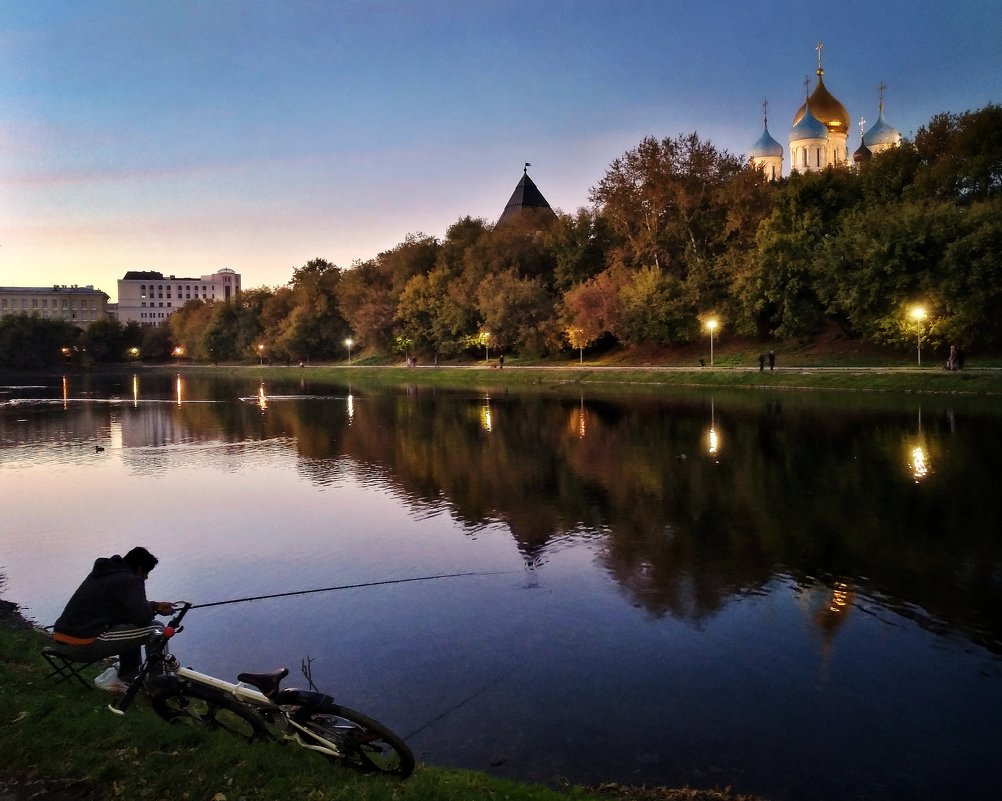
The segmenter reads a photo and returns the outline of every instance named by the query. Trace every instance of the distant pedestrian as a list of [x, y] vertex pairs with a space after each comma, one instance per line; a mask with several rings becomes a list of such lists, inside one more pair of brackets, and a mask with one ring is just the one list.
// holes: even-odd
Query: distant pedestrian
[[764, 370], [764, 368], [766, 357], [764, 354], [760, 354], [758, 358], [759, 362], [759, 368], [760, 372]]
[[953, 371], [957, 370], [957, 349], [956, 345], [951, 345], [950, 348], [949, 355], [947, 363], [947, 369]]
[[774, 370], [776, 358], [774, 351], [770, 350], [768, 354], [768, 360], [770, 371]]
[[499, 365], [499, 369], [504, 367], [504, 358], [505, 360], [504, 354], [500, 355], [498, 361]]

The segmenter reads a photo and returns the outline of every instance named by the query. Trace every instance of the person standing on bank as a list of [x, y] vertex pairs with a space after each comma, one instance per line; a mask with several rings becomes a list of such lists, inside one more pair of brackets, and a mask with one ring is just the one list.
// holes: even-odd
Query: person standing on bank
[[776, 359], [774, 351], [770, 350], [768, 354], [768, 358], [769, 368], [771, 371], [774, 370]]
[[141, 664], [141, 647], [148, 644], [163, 631], [163, 626], [154, 620], [155, 614], [168, 615], [173, 611], [171, 602], [147, 601], [144, 581], [159, 561], [144, 547], [133, 547], [124, 557], [117, 555], [96, 560], [91, 571], [71, 597], [54, 626], [55, 649], [77, 661], [88, 661], [118, 655], [118, 667], [111, 667], [95, 679], [95, 686], [113, 692], [126, 692], [129, 682], [136, 678]]

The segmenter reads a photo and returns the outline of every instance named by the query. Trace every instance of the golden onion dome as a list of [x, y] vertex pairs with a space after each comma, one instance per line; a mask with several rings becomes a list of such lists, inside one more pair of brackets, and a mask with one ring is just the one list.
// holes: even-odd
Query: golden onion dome
[[[808, 99], [812, 114], [825, 125], [831, 133], [841, 133], [847, 135], [850, 122], [849, 114], [844, 105], [839, 101], [828, 91], [823, 82], [823, 69], [817, 69], [818, 82], [814, 91]], [[793, 121], [794, 127], [801, 121], [805, 114], [807, 103], [801, 105]]]

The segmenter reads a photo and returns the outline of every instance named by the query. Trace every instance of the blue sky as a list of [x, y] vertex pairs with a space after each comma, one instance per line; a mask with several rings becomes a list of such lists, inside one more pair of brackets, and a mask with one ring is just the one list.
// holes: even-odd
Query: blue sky
[[[695, 132], [737, 155], [746, 152], [761, 133], [763, 97], [769, 99], [770, 131], [785, 148], [792, 118], [803, 99], [803, 77], [815, 78], [817, 41], [824, 41], [825, 83], [854, 119], [876, 120], [878, 84], [886, 83], [885, 117], [907, 137], [940, 111], [960, 112], [1002, 102], [1002, 2], [995, 0], [818, 3], [790, 2], [563, 1], [535, 2], [340, 2], [200, 0], [0, 0], [0, 285], [93, 284], [117, 299], [116, 281], [128, 270], [152, 269], [179, 276], [198, 276], [226, 266], [242, 273], [244, 287], [284, 285], [295, 267], [319, 256], [344, 267], [398, 244], [411, 231], [440, 236], [462, 215], [497, 219], [520, 176], [523, 162], [553, 207], [574, 213], [614, 159], [647, 137]], [[859, 144], [855, 125], [850, 150]]]

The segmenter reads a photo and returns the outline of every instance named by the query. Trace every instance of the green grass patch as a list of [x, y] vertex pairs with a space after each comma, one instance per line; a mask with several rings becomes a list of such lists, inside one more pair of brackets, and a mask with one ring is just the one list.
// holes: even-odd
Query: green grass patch
[[226, 366], [191, 366], [182, 368], [182, 373], [194, 375], [226, 375], [241, 378], [255, 377], [265, 381], [307, 380], [312, 383], [385, 387], [406, 385], [487, 390], [509, 388], [530, 388], [541, 390], [568, 388], [613, 388], [618, 392], [671, 390], [675, 388], [820, 390], [988, 395], [1002, 394], [1002, 370], [984, 368], [953, 372], [935, 368], [791, 367], [761, 371], [747, 367], [666, 368], [644, 367], [563, 367], [521, 366], [514, 363], [503, 368], [447, 366], [408, 368], [401, 366], [313, 366], [305, 368]]

